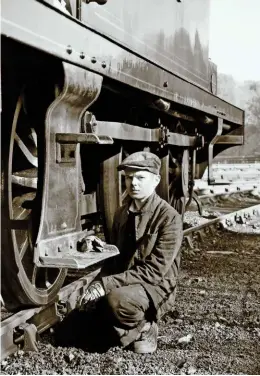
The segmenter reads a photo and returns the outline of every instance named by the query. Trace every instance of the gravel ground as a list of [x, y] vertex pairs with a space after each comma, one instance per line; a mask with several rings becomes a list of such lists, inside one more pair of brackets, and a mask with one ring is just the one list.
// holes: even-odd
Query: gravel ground
[[260, 255], [260, 236], [225, 232], [219, 231], [212, 235], [207, 237], [203, 244], [197, 243], [193, 250], [183, 247], [183, 257], [175, 309], [164, 316], [159, 325], [158, 349], [155, 354], [138, 355], [129, 350], [123, 350], [119, 348], [113, 348], [101, 354], [97, 353], [90, 353], [80, 349], [72, 347], [68, 348], [58, 347], [54, 345], [53, 337], [50, 333], [43, 335], [39, 344], [39, 353], [25, 353], [21, 351], [16, 354], [5, 359], [2, 363], [2, 374], [187, 374], [260, 374], [260, 350], [259, 346], [260, 334], [260, 303], [259, 299], [260, 271], [259, 261]]
[[189, 228], [204, 224], [205, 223], [206, 223], [213, 218], [216, 218], [221, 215], [220, 213], [216, 211], [212, 212], [206, 211], [208, 210], [203, 210], [203, 216], [200, 216], [198, 211], [194, 210], [195, 211], [186, 211], [184, 215], [184, 228]]

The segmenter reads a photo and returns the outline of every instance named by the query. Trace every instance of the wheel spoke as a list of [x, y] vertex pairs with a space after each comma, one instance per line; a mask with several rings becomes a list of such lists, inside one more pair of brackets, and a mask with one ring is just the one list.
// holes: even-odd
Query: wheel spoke
[[26, 170], [15, 172], [12, 175], [12, 183], [22, 186], [32, 188], [37, 189], [37, 169], [26, 169]]
[[30, 128], [31, 133], [30, 133], [29, 137], [31, 138], [34, 143], [35, 147], [37, 147], [37, 136], [36, 132], [34, 128]]
[[25, 187], [32, 188], [37, 188], [37, 178], [30, 178], [24, 177], [13, 175], [12, 176], [12, 183]]
[[[28, 216], [28, 209], [22, 207], [19, 205], [18, 207], [15, 203], [16, 200], [14, 200], [13, 201], [13, 215], [12, 215], [14, 220], [21, 220], [21, 221], [27, 218]], [[19, 197], [15, 198], [17, 199]]]
[[12, 214], [13, 219], [18, 220], [24, 219], [28, 217], [28, 209], [30, 209], [33, 205], [34, 200], [36, 195], [36, 192], [32, 192], [19, 196], [15, 197], [12, 202], [13, 212], [13, 216]]
[[52, 285], [51, 284], [48, 279], [48, 270], [46, 267], [45, 272], [45, 284], [46, 288], [48, 288]]
[[23, 153], [26, 158], [33, 166], [38, 167], [38, 158], [33, 155], [21, 139], [16, 132], [14, 135], [14, 139], [16, 142], [18, 146]]
[[34, 287], [36, 287], [36, 280], [38, 267], [35, 265], [33, 267], [32, 277], [31, 278], [31, 282]]
[[18, 99], [15, 110], [13, 119], [12, 128], [12, 129], [16, 128], [16, 126], [18, 122], [19, 115], [22, 107], [23, 102], [22, 99], [21, 95]]
[[22, 260], [27, 249], [28, 249], [29, 243], [28, 238], [26, 238], [22, 245], [20, 249], [20, 259]]

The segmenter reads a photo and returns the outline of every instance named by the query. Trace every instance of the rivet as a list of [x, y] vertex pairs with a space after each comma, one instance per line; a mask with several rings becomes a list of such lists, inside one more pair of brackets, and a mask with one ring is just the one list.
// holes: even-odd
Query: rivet
[[94, 57], [93, 58], [92, 56], [91, 61], [94, 65], [97, 61], [98, 60]]
[[72, 47], [73, 46], [69, 45], [67, 46], [67, 50], [66, 50], [68, 54], [71, 54], [72, 52]]
[[81, 52], [80, 54], [80, 58], [83, 59], [85, 58], [85, 56], [84, 52]]
[[168, 87], [168, 81], [166, 81], [163, 83], [163, 87]]
[[104, 60], [101, 65], [103, 67], [101, 68], [106, 68], [106, 62]]

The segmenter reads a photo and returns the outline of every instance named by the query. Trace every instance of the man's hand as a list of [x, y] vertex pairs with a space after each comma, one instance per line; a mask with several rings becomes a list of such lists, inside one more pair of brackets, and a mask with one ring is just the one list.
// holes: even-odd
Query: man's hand
[[80, 299], [78, 304], [79, 310], [87, 310], [89, 304], [94, 303], [103, 296], [105, 295], [105, 291], [103, 285], [101, 281], [94, 281], [94, 282], [90, 284], [85, 293]]

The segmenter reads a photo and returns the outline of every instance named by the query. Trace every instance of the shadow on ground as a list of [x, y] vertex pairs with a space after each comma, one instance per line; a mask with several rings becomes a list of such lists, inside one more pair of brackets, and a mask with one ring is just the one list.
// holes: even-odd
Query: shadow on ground
[[118, 338], [114, 329], [105, 322], [102, 313], [98, 313], [97, 310], [89, 312], [83, 312], [78, 310], [74, 310], [68, 314], [64, 320], [55, 327], [54, 337], [55, 341], [55, 346], [68, 347], [75, 347], [83, 349], [89, 352], [94, 352], [103, 353], [107, 351], [112, 347], [119, 345]]

